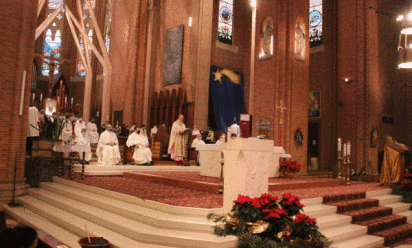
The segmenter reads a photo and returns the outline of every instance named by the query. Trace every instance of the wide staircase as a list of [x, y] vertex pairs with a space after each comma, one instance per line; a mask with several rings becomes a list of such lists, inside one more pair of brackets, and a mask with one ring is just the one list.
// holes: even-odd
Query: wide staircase
[[[31, 188], [28, 195], [17, 198], [24, 207], [16, 207], [2, 206], [7, 213], [21, 223], [32, 226], [49, 234], [72, 248], [79, 248], [77, 240], [86, 235], [85, 228], [94, 236], [102, 236], [111, 242], [114, 247], [124, 248], [199, 247], [237, 247], [237, 240], [234, 236], [220, 237], [213, 234], [214, 223], [209, 222], [205, 217], [210, 213], [220, 213], [222, 209], [201, 209], [180, 207], [163, 204], [89, 186], [60, 178], [55, 178], [53, 183], [42, 183], [40, 188]], [[322, 198], [302, 199], [305, 213], [311, 217], [317, 218], [317, 222], [321, 232], [333, 242], [332, 247], [341, 248], [354, 248], [383, 247], [387, 245], [400, 244], [407, 242], [407, 236], [411, 237], [410, 224], [412, 217], [409, 204], [401, 203], [399, 196], [390, 195], [391, 189], [387, 189], [365, 193], [354, 193], [349, 195], [340, 195]], [[397, 217], [387, 217], [394, 213]]]

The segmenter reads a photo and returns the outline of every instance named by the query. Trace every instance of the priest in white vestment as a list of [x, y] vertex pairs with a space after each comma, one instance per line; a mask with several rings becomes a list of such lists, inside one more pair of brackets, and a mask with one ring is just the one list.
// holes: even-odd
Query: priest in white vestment
[[196, 137], [193, 141], [191, 145], [192, 148], [195, 148], [199, 145], [205, 144], [206, 143], [202, 140], [200, 132], [196, 135]]
[[96, 154], [98, 158], [98, 164], [103, 166], [104, 165], [114, 165], [118, 164], [121, 160], [121, 159], [118, 140], [116, 135], [113, 131], [112, 125], [108, 124], [106, 127], [106, 131], [103, 132], [100, 136], [97, 149]]
[[233, 123], [228, 129], [228, 141], [231, 140], [238, 138], [242, 137], [241, 136], [241, 131], [239, 125], [237, 125], [236, 120], [235, 118], [233, 122]]
[[[92, 153], [90, 149], [90, 142], [86, 127], [85, 129], [84, 127], [81, 131], [80, 135], [75, 137], [75, 141], [76, 145], [83, 145], [88, 146], [88, 148], [89, 152], [85, 152], [85, 161], [90, 161], [92, 157]], [[80, 160], [81, 159], [83, 159], [83, 153], [79, 153]]]
[[38, 123], [39, 119], [39, 112], [37, 108], [33, 106], [29, 107], [29, 123], [27, 137], [38, 137], [39, 135], [39, 127]]
[[80, 118], [75, 122], [74, 133], [76, 136], [80, 136], [83, 129], [86, 129], [87, 130], [86, 122], [84, 121], [82, 117]]
[[171, 155], [171, 159], [177, 161], [183, 161], [183, 159], [185, 155], [184, 151], [185, 145], [185, 138], [183, 134], [186, 129], [185, 125], [183, 122], [184, 116], [180, 114], [177, 120], [173, 123], [170, 135], [168, 150], [168, 155], [169, 153]]
[[88, 136], [91, 144], [97, 144], [99, 139], [99, 134], [97, 129], [97, 125], [94, 123], [94, 119], [92, 119], [87, 125]]
[[141, 129], [137, 128], [136, 128], [134, 132], [130, 134], [126, 143], [127, 146], [130, 147], [135, 146], [133, 157], [134, 163], [137, 164], [150, 164], [152, 160], [152, 153], [149, 147], [149, 144], [147, 136], [142, 133]]
[[63, 122], [61, 134], [60, 139], [63, 141], [69, 141], [70, 137], [74, 134], [73, 133], [72, 129], [73, 131], [72, 123], [69, 116], [66, 116], [66, 120]]
[[226, 138], [225, 134], [222, 134], [215, 144], [216, 145], [221, 145], [225, 143], [226, 142]]

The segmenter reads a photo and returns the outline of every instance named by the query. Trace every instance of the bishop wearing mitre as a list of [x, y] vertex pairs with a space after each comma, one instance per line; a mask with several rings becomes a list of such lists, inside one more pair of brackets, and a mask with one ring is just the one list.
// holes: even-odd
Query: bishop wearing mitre
[[116, 135], [113, 131], [112, 125], [108, 124], [107, 126], [106, 124], [106, 131], [103, 132], [100, 136], [97, 149], [96, 152], [97, 157], [98, 155], [98, 164], [102, 166], [106, 165], [114, 165], [118, 164], [121, 160], [121, 159], [118, 140]]
[[152, 153], [149, 147], [148, 137], [144, 134], [140, 128], [136, 128], [133, 133], [131, 133], [128, 137], [126, 144], [129, 147], [135, 146], [134, 150], [133, 159], [135, 164], [149, 164], [152, 160]]
[[186, 130], [185, 124], [183, 123], [184, 117], [181, 113], [177, 120], [173, 123], [170, 136], [168, 150], [168, 154], [172, 155], [171, 156], [171, 159], [177, 161], [183, 161], [184, 156], [185, 156], [184, 152], [185, 146], [185, 136], [183, 135], [185, 130]]

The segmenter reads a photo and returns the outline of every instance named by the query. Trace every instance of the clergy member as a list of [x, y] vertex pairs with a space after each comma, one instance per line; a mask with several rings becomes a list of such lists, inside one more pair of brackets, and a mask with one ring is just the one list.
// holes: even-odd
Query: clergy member
[[[88, 152], [85, 152], [85, 160], [86, 162], [90, 161], [92, 157], [92, 153], [90, 147], [90, 140], [88, 134], [88, 132], [86, 128], [83, 128], [81, 131], [80, 135], [79, 135], [75, 137], [75, 141], [76, 145], [84, 145], [88, 147]], [[79, 153], [79, 156], [82, 161], [83, 158], [83, 153]]]
[[103, 132], [100, 136], [97, 149], [96, 152], [97, 157], [98, 155], [98, 164], [101, 165], [114, 165], [118, 164], [121, 160], [120, 152], [118, 144], [118, 140], [116, 135], [113, 131], [112, 125], [108, 124], [107, 126], [106, 124], [106, 131]]
[[233, 121], [233, 123], [228, 129], [228, 141], [231, 140], [238, 138], [240, 138], [241, 137], [241, 133], [239, 125], [237, 125], [236, 121], [236, 117]]
[[167, 153], [171, 155], [171, 159], [177, 161], [183, 161], [184, 155], [185, 141], [184, 132], [186, 129], [184, 122], [183, 124], [184, 115], [180, 114], [177, 120], [173, 123], [170, 135], [168, 151], [169, 152]]
[[72, 123], [69, 115], [67, 115], [65, 121], [63, 123], [60, 139], [63, 141], [69, 141], [73, 133], [72, 128]]
[[196, 148], [199, 145], [205, 144], [206, 143], [202, 140], [200, 132], [198, 132], [195, 139], [193, 141], [191, 145], [192, 148]]
[[95, 123], [94, 119], [90, 119], [92, 120], [87, 124], [87, 130], [89, 139], [91, 144], [97, 144], [99, 139], [99, 134], [97, 130], [97, 125]]
[[85, 122], [83, 118], [81, 116], [76, 122], [75, 124], [74, 131], [75, 136], [80, 136], [83, 129], [86, 129], [87, 131], [87, 127]]
[[127, 147], [135, 146], [133, 157], [134, 163], [137, 164], [150, 164], [152, 160], [152, 153], [149, 147], [149, 143], [146, 134], [145, 136], [140, 128], [136, 128], [134, 132], [130, 134], [126, 143]]

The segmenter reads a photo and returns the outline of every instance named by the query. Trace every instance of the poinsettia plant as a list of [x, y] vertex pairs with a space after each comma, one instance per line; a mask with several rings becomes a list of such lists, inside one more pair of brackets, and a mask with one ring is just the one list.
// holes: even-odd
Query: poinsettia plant
[[285, 161], [280, 164], [280, 171], [284, 170], [291, 171], [299, 171], [301, 167], [302, 166], [295, 161]]
[[288, 247], [296, 248], [305, 247], [329, 247], [330, 243], [324, 235], [320, 233], [316, 224], [316, 219], [312, 218], [302, 213], [304, 205], [300, 203], [300, 199], [294, 195], [288, 194], [283, 194], [281, 198], [267, 194], [263, 194], [258, 198], [252, 198], [240, 195], [235, 201], [231, 212], [226, 215], [221, 215], [209, 214], [208, 218], [216, 222], [224, 222], [223, 227], [219, 226], [214, 227], [215, 234], [220, 236], [235, 235], [239, 238], [239, 243], [238, 247], [269, 247], [273, 248]]
[[[398, 195], [402, 195], [403, 196], [403, 200], [402, 201], [406, 203], [412, 203], [412, 166], [410, 165], [411, 166], [407, 166], [406, 173], [404, 174], [404, 178], [401, 182], [399, 185], [399, 183], [395, 184], [392, 185], [392, 194]], [[410, 210], [412, 210], [412, 206], [411, 204]]]

